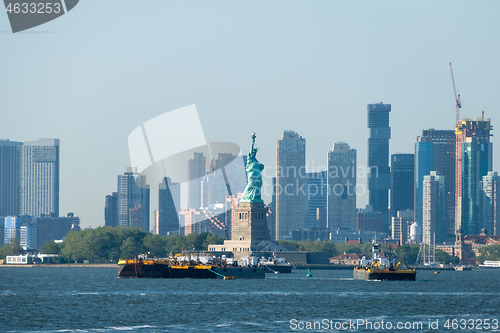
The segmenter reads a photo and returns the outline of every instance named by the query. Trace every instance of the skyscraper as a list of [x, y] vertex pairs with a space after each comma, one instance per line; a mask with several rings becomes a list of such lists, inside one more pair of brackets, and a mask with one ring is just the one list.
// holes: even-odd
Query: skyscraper
[[64, 239], [69, 232], [73, 230], [76, 231], [80, 231], [80, 218], [73, 215], [73, 213], [68, 213], [67, 216], [59, 217], [55, 217], [45, 216], [36, 218], [37, 228], [37, 243], [39, 248], [46, 244], [48, 241], [55, 240], [59, 240]]
[[429, 175], [431, 171], [436, 171], [438, 175], [445, 177], [446, 195], [447, 232], [450, 236], [454, 234], [455, 224], [455, 167], [456, 139], [454, 130], [444, 130], [428, 129], [422, 131], [422, 135], [418, 137], [415, 146], [415, 177], [414, 190], [415, 196], [414, 201], [415, 221], [421, 226], [423, 221], [422, 215], [423, 181], [424, 176]]
[[202, 180], [206, 173], [206, 158], [203, 153], [199, 153], [195, 152], [193, 159], [188, 160], [188, 209], [199, 209], [202, 205]]
[[36, 141], [24, 142], [21, 152], [20, 199], [20, 215], [29, 215], [36, 217], [43, 215], [59, 216], [59, 139], [40, 139]]
[[328, 154], [327, 164], [328, 172], [327, 183], [328, 183], [327, 206], [327, 227], [331, 229], [356, 229], [356, 185], [357, 153], [355, 149], [351, 149], [347, 143], [341, 142], [337, 142]]
[[246, 157], [234, 155], [230, 153], [218, 153], [217, 159], [212, 159], [209, 169], [209, 174], [203, 177], [202, 188], [202, 199], [203, 207], [219, 203], [225, 203], [226, 198], [228, 198], [230, 192], [234, 197], [239, 193], [243, 193], [245, 189], [247, 181], [245, 169]]
[[135, 175], [133, 168], [127, 168], [127, 171], [122, 175], [118, 175], [118, 226], [123, 227], [136, 227], [141, 228], [145, 231], [149, 231], [149, 222], [150, 194], [149, 185], [146, 184], [146, 177], [142, 175]]
[[389, 232], [389, 212], [388, 214], [389, 199], [388, 195], [390, 187], [389, 147], [389, 140], [391, 136], [391, 129], [389, 126], [389, 114], [392, 105], [380, 103], [378, 104], [368, 104], [367, 108], [368, 112], [368, 127], [370, 130], [370, 136], [368, 140], [368, 179], [369, 203], [373, 208], [374, 211], [382, 212], [382, 227], [384, 232]]
[[276, 239], [290, 239], [292, 231], [304, 228], [305, 220], [305, 192], [299, 190], [305, 186], [306, 175], [305, 170], [305, 139], [293, 131], [284, 131], [283, 135], [281, 140], [277, 140], [277, 165], [276, 188]]
[[423, 211], [423, 220], [422, 229], [423, 242], [427, 244], [432, 244], [445, 242], [447, 238], [446, 199], [445, 177], [437, 175], [437, 172], [431, 170], [430, 175], [424, 176], [423, 185]]
[[410, 230], [411, 226], [414, 221], [414, 214], [413, 210], [406, 210], [402, 211], [400, 210], [396, 212], [396, 216], [391, 217], [391, 223], [392, 227], [391, 230], [392, 236], [391, 234], [392, 239], [399, 241], [399, 245], [403, 245], [409, 243], [410, 234]]
[[40, 244], [37, 244], [37, 223], [35, 218], [31, 216], [25, 215], [24, 216], [6, 217], [5, 220], [5, 228], [4, 243], [10, 243], [14, 241], [21, 246], [25, 250], [32, 250], [37, 249]]
[[119, 226], [118, 221], [118, 193], [113, 191], [112, 195], [107, 195], [105, 201], [105, 226], [108, 226], [115, 227]]
[[368, 205], [363, 209], [357, 209], [356, 224], [356, 229], [363, 231], [373, 231], [378, 233], [382, 233], [382, 213], [378, 211], [374, 211], [372, 205]]
[[20, 174], [20, 149], [23, 143], [7, 140], [0, 140], [0, 217], [15, 216], [19, 214], [19, 196]]
[[277, 200], [276, 191], [276, 177], [272, 177], [272, 193], [271, 202], [268, 207], [269, 209], [269, 213], [268, 211], [267, 218], [268, 228], [270, 232], [270, 237], [273, 241], [277, 240], [276, 237], [277, 233], [276, 232], [276, 198]]
[[180, 211], [180, 183], [173, 183], [169, 177], [165, 177], [159, 187], [158, 224], [158, 234], [162, 236], [172, 234], [179, 234], [179, 218], [178, 211]]
[[319, 227], [318, 220], [318, 209], [322, 209], [326, 208], [327, 204], [328, 183], [327, 180], [327, 171], [323, 171], [321, 172], [315, 172], [307, 173], [306, 184], [306, 195], [305, 218], [305, 228], [315, 228]]
[[487, 175], [482, 177], [481, 190], [482, 194], [482, 198], [483, 228], [491, 235], [500, 235], [500, 177], [497, 172], [488, 172]]
[[397, 211], [413, 210], [414, 204], [414, 154], [393, 154], [391, 157], [391, 180], [390, 203], [391, 217], [397, 216]]
[[475, 121], [468, 119], [464, 119], [457, 124], [456, 129], [456, 184], [455, 195], [456, 204], [455, 219], [455, 231], [461, 230], [464, 235], [479, 235], [482, 229], [481, 216], [482, 215], [481, 206], [480, 184], [482, 177], [487, 175], [489, 171], [492, 171], [492, 144], [490, 141], [491, 121], [483, 118], [479, 118]]

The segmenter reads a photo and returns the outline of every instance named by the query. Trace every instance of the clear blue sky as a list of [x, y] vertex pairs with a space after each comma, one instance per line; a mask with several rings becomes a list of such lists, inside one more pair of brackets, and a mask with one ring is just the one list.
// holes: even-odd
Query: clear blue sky
[[[72, 11], [58, 19], [23, 33], [11, 34], [6, 13], [0, 13], [0, 108], [1, 112], [0, 137], [22, 142], [48, 136], [61, 139], [61, 214], [72, 211], [81, 218], [83, 227], [103, 225], [104, 197], [116, 189], [116, 178], [129, 164], [127, 137], [141, 123], [165, 112], [196, 103], [208, 141], [233, 141], [247, 151], [250, 132], [257, 131], [260, 161], [266, 165], [275, 165], [276, 141], [286, 129], [294, 130], [307, 139], [307, 160], [325, 166], [327, 151], [338, 141], [345, 141], [358, 150], [358, 165], [366, 165], [367, 137], [366, 104], [380, 102], [393, 104], [390, 119], [392, 129], [391, 152], [413, 153], [415, 138], [425, 128], [452, 129], [455, 116], [454, 100], [448, 62], [453, 62], [456, 83], [462, 96], [462, 115], [476, 118], [484, 110], [494, 126], [500, 126], [498, 107], [500, 37], [500, 1], [295, 1], [291, 0], [275, 1], [165, 1], [82, 0]], [[366, 196], [358, 199], [358, 207], [367, 203]], [[499, 159], [495, 156], [494, 169], [498, 171]]]

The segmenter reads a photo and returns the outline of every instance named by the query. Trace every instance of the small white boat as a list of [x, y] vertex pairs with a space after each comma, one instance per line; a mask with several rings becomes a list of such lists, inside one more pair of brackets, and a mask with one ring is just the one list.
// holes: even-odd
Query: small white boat
[[488, 268], [500, 268], [500, 261], [484, 261], [484, 263], [483, 264], [479, 264], [479, 267]]

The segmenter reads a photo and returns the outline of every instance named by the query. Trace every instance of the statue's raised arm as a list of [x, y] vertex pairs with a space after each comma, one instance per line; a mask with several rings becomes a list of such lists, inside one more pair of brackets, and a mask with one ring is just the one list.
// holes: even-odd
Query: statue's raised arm
[[256, 137], [255, 133], [252, 133], [252, 142], [250, 150], [247, 157], [247, 163], [246, 167], [247, 177], [247, 185], [243, 194], [241, 201], [246, 202], [262, 202], [261, 195], [262, 181], [262, 177], [261, 173], [264, 167], [256, 158], [257, 150], [254, 146]]
[[256, 156], [257, 150], [254, 148], [255, 140], [256, 137], [255, 132], [253, 132], [251, 138], [252, 138], [252, 142], [250, 150], [248, 154], [249, 158], [251, 155], [254, 159]]

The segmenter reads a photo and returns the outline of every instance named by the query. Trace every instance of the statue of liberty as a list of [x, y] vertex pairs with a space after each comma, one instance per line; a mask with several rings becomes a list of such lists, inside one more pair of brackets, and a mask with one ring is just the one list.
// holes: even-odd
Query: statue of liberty
[[246, 173], [247, 171], [247, 184], [242, 197], [241, 202], [264, 202], [261, 198], [262, 177], [261, 173], [265, 166], [256, 159], [257, 150], [254, 146], [256, 137], [255, 133], [252, 133], [252, 141], [251, 148], [247, 156]]

